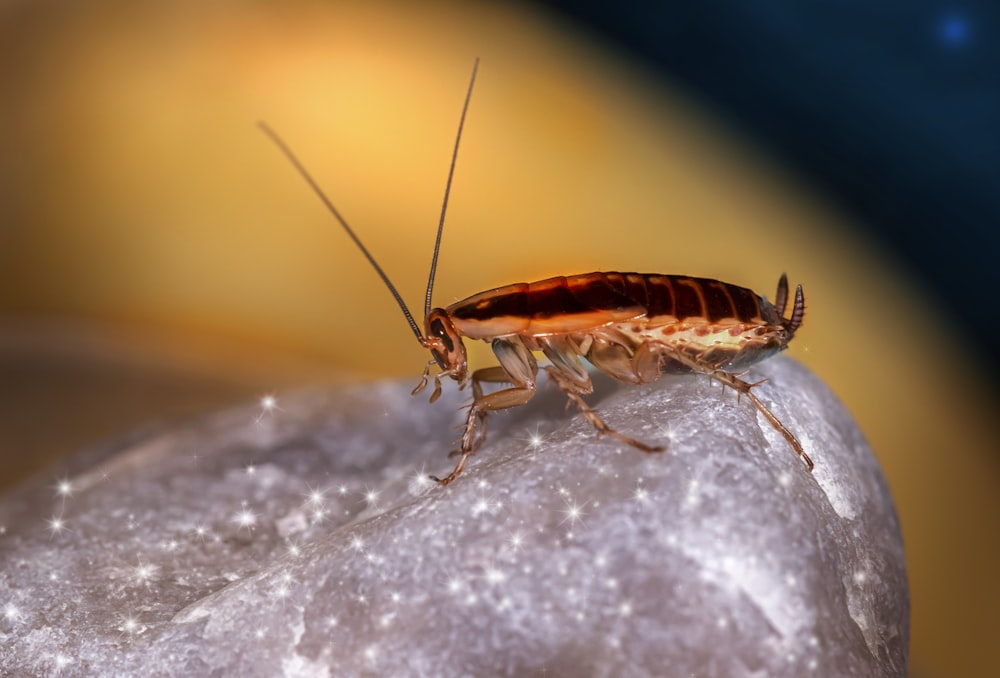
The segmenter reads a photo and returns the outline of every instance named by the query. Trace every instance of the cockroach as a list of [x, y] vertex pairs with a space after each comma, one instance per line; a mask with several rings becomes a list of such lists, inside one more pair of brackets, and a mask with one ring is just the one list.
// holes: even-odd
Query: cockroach
[[[751, 290], [717, 280], [666, 274], [596, 272], [507, 285], [476, 294], [444, 308], [432, 308], [432, 295], [446, 212], [460, 143], [478, 67], [477, 58], [465, 98], [450, 165], [425, 296], [425, 319], [423, 333], [394, 285], [356, 234], [283, 140], [263, 122], [259, 126], [272, 139], [327, 207], [374, 269], [396, 301], [421, 346], [429, 350], [433, 359], [427, 363], [413, 396], [426, 389], [433, 365], [439, 368], [429, 400], [434, 403], [441, 394], [441, 378], [452, 378], [462, 390], [471, 382], [473, 395], [457, 450], [450, 454], [460, 457], [452, 471], [444, 477], [429, 476], [443, 486], [455, 480], [485, 441], [487, 414], [525, 404], [535, 395], [538, 367], [534, 353], [541, 352], [551, 363], [544, 368], [551, 381], [561, 390], [599, 434], [605, 434], [648, 453], [666, 449], [639, 441], [612, 429], [582, 398], [594, 389], [581, 357], [609, 377], [635, 385], [654, 381], [663, 373], [704, 373], [748, 398], [765, 419], [785, 438], [810, 472], [814, 464], [795, 437], [751, 390], [763, 382], [750, 383], [742, 379], [749, 366], [785, 349], [802, 323], [805, 307], [802, 286], [797, 286], [790, 318], [784, 317], [789, 292], [786, 274], [780, 276], [774, 305]], [[490, 342], [499, 364], [469, 372], [463, 338]], [[490, 393], [484, 393], [484, 383], [511, 385]]]

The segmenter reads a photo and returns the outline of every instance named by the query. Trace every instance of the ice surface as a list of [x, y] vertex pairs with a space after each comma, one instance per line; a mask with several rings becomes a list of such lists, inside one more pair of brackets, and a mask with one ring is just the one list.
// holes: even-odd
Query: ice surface
[[786, 443], [749, 404], [704, 378], [680, 375], [640, 388], [601, 382], [592, 402], [612, 426], [648, 442], [670, 444], [669, 452], [649, 455], [596, 435], [547, 381], [531, 404], [492, 417], [488, 442], [458, 481], [442, 489], [425, 480], [425, 473], [446, 474], [464, 396], [452, 389], [435, 405], [409, 397], [409, 382], [281, 397], [272, 411], [258, 406], [221, 412], [181, 426], [117, 441], [76, 455], [63, 472], [21, 486], [0, 500], [0, 675], [160, 676], [529, 676], [905, 676], [909, 636], [909, 601], [899, 526], [884, 479], [862, 435], [835, 397], [804, 367], [781, 357], [761, 365], [749, 378], [771, 377], [756, 392], [801, 440], [817, 466], [810, 475]]

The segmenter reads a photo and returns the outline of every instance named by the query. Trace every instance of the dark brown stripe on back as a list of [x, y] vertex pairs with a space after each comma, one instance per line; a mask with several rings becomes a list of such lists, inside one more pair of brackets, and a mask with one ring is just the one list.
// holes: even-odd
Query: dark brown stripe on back
[[624, 275], [618, 272], [609, 272], [605, 273], [598, 273], [594, 275], [601, 275], [612, 289], [619, 294], [628, 297], [628, 292]]
[[704, 311], [702, 302], [698, 292], [698, 280], [686, 277], [672, 276], [673, 288], [675, 295], [675, 316], [679, 319], [695, 317], [703, 317]]
[[503, 289], [510, 290], [503, 293], [487, 293], [476, 303], [460, 303], [452, 307], [450, 311], [459, 320], [480, 321], [509, 316], [524, 317], [528, 312], [528, 284], [520, 284]]
[[711, 322], [715, 322], [721, 319], [735, 317], [735, 310], [733, 301], [724, 284], [718, 281], [712, 280], [699, 283], [705, 303], [705, 317]]
[[670, 276], [647, 276], [646, 283], [648, 313], [650, 317], [665, 316], [676, 316], [675, 309], [675, 289]]
[[572, 291], [568, 285], [565, 278], [557, 278], [530, 285], [528, 295], [529, 314], [533, 318], [547, 318], [559, 314], [575, 314], [582, 313], [592, 310], [584, 304], [577, 293], [577, 288], [586, 294], [583, 286], [575, 285]]
[[531, 303], [534, 317], [549, 317], [556, 314], [565, 313], [571, 314], [606, 310], [613, 311], [632, 307], [636, 305], [635, 300], [619, 292], [603, 274], [587, 274], [567, 278], [562, 293], [540, 291], [537, 296], [533, 285], [531, 292]]
[[733, 302], [736, 312], [736, 317], [742, 322], [748, 322], [756, 318], [761, 318], [761, 313], [758, 295], [746, 288], [720, 283], [724, 284]]
[[572, 315], [639, 307], [645, 310], [649, 317], [673, 316], [681, 320], [701, 316], [711, 322], [734, 317], [745, 323], [761, 316], [758, 296], [749, 289], [710, 279], [668, 275], [609, 272], [553, 278], [532, 283], [521, 283], [478, 294], [450, 307], [450, 311], [458, 320], [483, 321], [501, 317], [520, 317], [528, 319], [546, 319], [562, 314]]

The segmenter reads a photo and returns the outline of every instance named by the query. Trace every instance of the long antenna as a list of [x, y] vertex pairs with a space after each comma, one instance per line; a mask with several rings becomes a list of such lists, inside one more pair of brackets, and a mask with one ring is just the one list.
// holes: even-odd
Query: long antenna
[[432, 302], [432, 295], [446, 214], [461, 137], [479, 64], [478, 56], [475, 61], [461, 116], [450, 165], [433, 253], [430, 269], [425, 299], [425, 319], [430, 313]]
[[305, 179], [361, 251], [385, 284], [401, 309], [413, 332], [419, 340], [423, 340], [423, 336], [413, 317], [396, 288], [368, 250], [295, 155], [280, 137], [265, 122], [259, 122], [258, 126], [269, 136]]

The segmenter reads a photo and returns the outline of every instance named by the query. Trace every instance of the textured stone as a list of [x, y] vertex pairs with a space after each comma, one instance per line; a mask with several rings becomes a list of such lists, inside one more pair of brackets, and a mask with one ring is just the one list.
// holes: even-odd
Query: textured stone
[[849, 414], [817, 378], [792, 360], [777, 358], [761, 365], [749, 378], [770, 377], [756, 392], [800, 439], [817, 464], [810, 475], [788, 445], [751, 407], [703, 377], [666, 377], [646, 387], [626, 387], [600, 380], [593, 402], [612, 426], [648, 442], [669, 442], [668, 453], [646, 454], [608, 439], [598, 441], [587, 423], [564, 407], [564, 398], [545, 380], [532, 404], [492, 417], [489, 440], [461, 478], [442, 489], [425, 480], [426, 472], [446, 473], [463, 397], [452, 389], [434, 406], [408, 396], [411, 384], [385, 383], [363, 388], [297, 394], [278, 401], [279, 409], [237, 408], [158, 432], [134, 435], [76, 455], [63, 472], [19, 487], [0, 500], [0, 671], [3, 675], [298, 676], [390, 675], [787, 676], [905, 676], [909, 635], [909, 601], [899, 525], [879, 466]]

